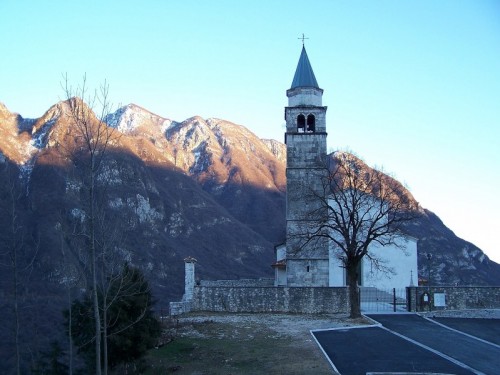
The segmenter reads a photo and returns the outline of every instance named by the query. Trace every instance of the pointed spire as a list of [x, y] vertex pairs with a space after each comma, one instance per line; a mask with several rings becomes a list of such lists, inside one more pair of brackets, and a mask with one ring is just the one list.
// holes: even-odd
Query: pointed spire
[[319, 88], [318, 84], [311, 66], [304, 46], [303, 46], [302, 50], [297, 67], [293, 80], [291, 87], [291, 89], [299, 87], [312, 87]]

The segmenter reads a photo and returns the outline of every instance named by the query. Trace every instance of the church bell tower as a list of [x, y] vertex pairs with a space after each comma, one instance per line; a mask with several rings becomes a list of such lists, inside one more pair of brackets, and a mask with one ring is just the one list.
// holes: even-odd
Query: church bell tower
[[322, 178], [325, 172], [325, 164], [327, 147], [326, 114], [327, 107], [322, 105], [323, 90], [319, 87], [317, 82], [304, 46], [303, 46], [291, 87], [287, 91], [288, 105], [285, 109], [286, 130], [285, 137], [287, 152], [287, 167], [286, 171], [287, 181], [286, 216], [286, 277], [288, 286], [329, 286], [328, 251], [328, 244], [326, 240], [318, 239], [304, 246], [305, 239], [304, 234], [311, 219], [311, 214], [321, 208], [319, 200], [314, 198], [314, 192], [321, 193], [322, 187]]

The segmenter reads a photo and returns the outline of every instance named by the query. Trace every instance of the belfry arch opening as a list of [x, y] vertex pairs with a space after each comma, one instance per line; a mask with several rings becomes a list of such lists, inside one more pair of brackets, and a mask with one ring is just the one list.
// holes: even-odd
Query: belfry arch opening
[[304, 133], [306, 129], [306, 119], [304, 115], [303, 114], [299, 114], [297, 118], [297, 131], [300, 133]]
[[309, 132], [315, 132], [315, 117], [313, 114], [309, 114], [307, 117], [307, 127], [306, 131]]

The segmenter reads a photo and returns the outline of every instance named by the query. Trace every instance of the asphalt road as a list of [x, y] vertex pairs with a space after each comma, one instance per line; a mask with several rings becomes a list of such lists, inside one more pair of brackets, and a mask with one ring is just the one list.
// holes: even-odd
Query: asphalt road
[[[430, 372], [461, 375], [474, 374], [500, 375], [500, 347], [494, 343], [490, 344], [448, 329], [414, 314], [388, 314], [386, 315], [370, 315], [371, 318], [382, 324], [382, 326], [316, 331], [311, 332], [334, 367], [342, 375], [364, 375], [368, 372]], [[475, 322], [475, 326], [467, 325], [468, 332], [488, 330], [489, 323], [495, 327], [485, 337], [495, 336], [500, 320], [486, 319], [481, 322]], [[454, 329], [461, 329], [460, 322], [456, 321]], [[485, 323], [485, 327], [481, 328], [481, 323]]]
[[449, 327], [471, 335], [498, 345], [500, 345], [500, 319], [469, 318], [465, 319], [461, 318], [434, 318], [430, 318]]
[[[419, 316], [414, 314], [372, 315], [370, 317], [380, 323], [385, 327], [451, 357], [485, 374], [492, 375], [496, 375], [500, 374], [500, 348], [496, 345], [488, 344], [484, 342], [443, 327]], [[461, 327], [457, 320], [455, 329], [460, 330]], [[480, 329], [481, 322], [477, 322], [476, 329]], [[485, 321], [484, 331], [488, 331], [488, 326]], [[462, 319], [465, 325], [467, 319]], [[500, 324], [498, 320], [496, 324]]]

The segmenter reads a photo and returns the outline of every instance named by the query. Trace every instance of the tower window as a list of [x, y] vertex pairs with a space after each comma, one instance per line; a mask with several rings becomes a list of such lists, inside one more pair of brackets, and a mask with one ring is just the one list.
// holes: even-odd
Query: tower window
[[309, 114], [307, 118], [307, 132], [315, 132], [315, 117], [313, 114]]
[[306, 268], [307, 272], [310, 272], [310, 266], [307, 266]]
[[305, 131], [306, 120], [304, 115], [303, 114], [299, 114], [297, 118], [297, 131], [300, 133], [304, 133]]

